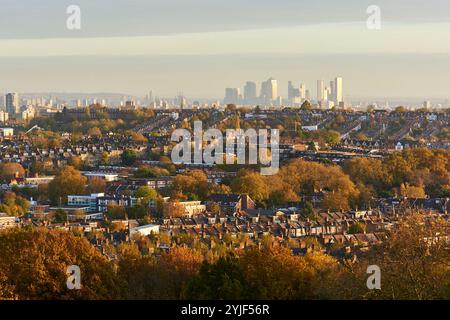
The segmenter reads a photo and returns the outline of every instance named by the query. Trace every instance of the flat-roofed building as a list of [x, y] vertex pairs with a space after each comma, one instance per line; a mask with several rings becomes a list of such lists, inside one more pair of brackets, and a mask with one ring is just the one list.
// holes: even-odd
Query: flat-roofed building
[[10, 137], [14, 135], [14, 129], [12, 128], [0, 128], [0, 136], [3, 137]]
[[18, 226], [17, 219], [16, 217], [7, 216], [5, 213], [0, 213], [0, 230], [9, 228], [13, 228]]

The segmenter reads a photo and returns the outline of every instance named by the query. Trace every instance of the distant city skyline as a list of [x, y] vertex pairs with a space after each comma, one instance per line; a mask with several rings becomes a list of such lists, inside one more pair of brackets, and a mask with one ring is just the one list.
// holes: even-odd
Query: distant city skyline
[[[13, 114], [12, 107], [8, 107], [8, 95], [14, 94], [18, 100], [14, 105], [19, 105], [21, 110], [25, 110], [31, 106], [36, 106], [58, 108], [65, 106], [70, 107], [83, 107], [98, 103], [111, 107], [119, 107], [129, 101], [137, 106], [146, 107], [155, 102], [166, 104], [173, 107], [179, 107], [181, 103], [187, 106], [198, 106], [203, 107], [207, 106], [222, 105], [230, 103], [236, 103], [236, 101], [228, 101], [223, 97], [209, 98], [193, 97], [180, 92], [176, 95], [167, 96], [161, 95], [150, 90], [146, 95], [132, 95], [124, 93], [92, 92], [83, 93], [79, 92], [44, 92], [4, 93], [0, 92], [0, 120], [2, 115], [1, 112], [5, 112], [9, 109]], [[276, 107], [281, 106], [299, 106], [303, 101], [307, 100], [317, 105], [315, 93], [306, 88], [305, 84], [291, 84], [294, 94], [300, 94], [298, 98], [291, 99], [287, 96], [283, 96], [282, 101], [277, 99], [270, 102], [261, 100], [259, 88], [255, 82], [249, 81], [243, 86], [243, 91], [239, 88], [225, 88], [225, 95], [230, 89], [231, 91], [237, 90], [236, 94], [239, 98], [236, 104], [248, 106], [263, 105]], [[450, 108], [450, 99], [424, 99], [400, 97], [396, 98], [371, 97], [367, 98], [354, 97], [356, 98], [345, 100], [345, 107], [350, 107], [365, 108], [370, 105], [374, 105], [379, 108], [393, 109], [398, 106], [404, 106], [412, 109], [425, 107], [430, 108]], [[322, 109], [330, 108], [333, 106], [340, 107], [333, 99], [328, 101], [324, 101], [319, 105]], [[249, 83], [252, 88], [249, 90], [258, 94], [251, 96], [255, 99], [246, 99], [246, 92]], [[325, 88], [330, 92], [330, 88]], [[327, 97], [331, 99], [332, 95]], [[330, 84], [334, 83], [333, 79]]]
[[[288, 95], [287, 82], [304, 83], [316, 97], [316, 81], [341, 75], [345, 80], [345, 99], [380, 97], [389, 98], [450, 99], [450, 85], [448, 78], [450, 67], [450, 42], [446, 41], [450, 33], [450, 3], [446, 0], [429, 0], [426, 6], [420, 0], [380, 0], [376, 3], [381, 9], [381, 30], [369, 30], [366, 25], [368, 6], [374, 4], [368, 0], [344, 0], [339, 2], [330, 0], [306, 1], [300, 0], [260, 1], [217, 0], [213, 2], [205, 0], [153, 0], [149, 1], [101, 0], [96, 1], [78, 0], [77, 4], [81, 10], [81, 30], [70, 30], [66, 28], [67, 7], [73, 3], [68, 0], [45, 0], [23, 4], [10, 0], [3, 0], [0, 16], [0, 92], [122, 92], [137, 96], [145, 95], [150, 88], [162, 96], [175, 96], [180, 90], [190, 97], [207, 98], [223, 98], [223, 90], [244, 82], [275, 77], [280, 85], [278, 91], [283, 97]], [[331, 87], [327, 81], [325, 87]]]
[[[321, 55], [305, 56], [283, 55], [279, 57], [257, 55], [236, 57], [232, 56], [220, 57], [214, 56], [192, 57], [181, 57], [174, 63], [170, 62], [170, 57], [136, 57], [127, 59], [122, 57], [91, 57], [69, 58], [65, 57], [51, 58], [0, 58], [0, 92], [79, 92], [84, 93], [99, 92], [122, 93], [143, 97], [150, 87], [161, 96], [171, 97], [181, 91], [192, 97], [209, 99], [223, 97], [223, 89], [250, 80], [258, 83], [258, 79], [263, 79], [270, 75], [277, 79], [280, 84], [279, 92], [284, 96], [288, 94], [287, 85], [288, 81], [303, 83], [315, 93], [317, 79], [333, 79], [336, 74], [342, 74], [346, 81], [345, 99], [360, 98], [391, 98], [444, 99], [450, 98], [450, 85], [448, 81], [448, 71], [450, 71], [450, 56], [441, 54], [431, 55], [385, 55], [373, 57], [373, 61], [369, 64], [366, 57], [355, 55], [343, 55], [338, 61], [332, 56]], [[74, 60], [81, 61], [81, 66], [73, 67]], [[274, 64], [274, 67], [263, 69], [265, 64]], [[351, 69], [352, 65], [361, 66], [360, 70]], [[122, 67], [124, 58], [128, 64], [126, 68]]]

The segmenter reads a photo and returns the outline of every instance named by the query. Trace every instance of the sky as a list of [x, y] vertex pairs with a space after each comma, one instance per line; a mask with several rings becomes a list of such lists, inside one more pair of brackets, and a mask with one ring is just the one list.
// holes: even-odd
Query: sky
[[[344, 77], [344, 88], [346, 97], [408, 97], [422, 99], [450, 98], [450, 83], [448, 76], [450, 69], [450, 2], [446, 0], [314, 0], [277, 0], [69, 0], [0, 0], [0, 92], [116, 92], [143, 96], [150, 90], [161, 96], [173, 96], [182, 90], [188, 97], [203, 98], [223, 98], [225, 87], [241, 87], [248, 79], [259, 83], [272, 76], [279, 81], [280, 94], [286, 95], [288, 79], [296, 84], [305, 83], [315, 96], [317, 79], [330, 80], [338, 75]], [[69, 30], [65, 24], [69, 16], [66, 11], [69, 5], [77, 5], [81, 10], [81, 30]], [[366, 10], [372, 4], [381, 8], [381, 30], [371, 30], [365, 25], [369, 15]]]

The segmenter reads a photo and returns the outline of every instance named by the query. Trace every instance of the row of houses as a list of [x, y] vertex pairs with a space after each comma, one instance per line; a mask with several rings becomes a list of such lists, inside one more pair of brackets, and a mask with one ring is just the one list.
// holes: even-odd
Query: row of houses
[[105, 152], [112, 164], [115, 160], [118, 164], [120, 160], [119, 155], [126, 149], [130, 149], [135, 150], [138, 154], [146, 151], [147, 147], [145, 143], [134, 142], [130, 137], [126, 137], [119, 135], [114, 135], [101, 138], [87, 138], [78, 143], [73, 143], [67, 138], [60, 141], [61, 146], [55, 147], [40, 148], [34, 145], [30, 139], [25, 138], [6, 140], [1, 143], [0, 148], [0, 162], [14, 162], [19, 163], [26, 167], [37, 161], [40, 162], [48, 162], [55, 166], [62, 166], [66, 164], [69, 159], [75, 156], [80, 158], [88, 164], [93, 166], [97, 164]]
[[380, 214], [376, 214], [370, 211], [360, 212], [332, 213], [318, 213], [313, 220], [306, 216], [300, 211], [294, 211], [268, 210], [272, 213], [249, 209], [251, 210], [243, 210], [234, 215], [206, 213], [189, 216], [173, 218], [165, 218], [157, 222], [163, 230], [169, 230], [172, 232], [178, 232], [182, 230], [195, 233], [204, 232], [211, 234], [219, 235], [219, 233], [242, 234], [247, 234], [251, 239], [263, 235], [271, 235], [279, 237], [296, 238], [311, 236], [342, 234], [347, 234], [352, 231], [352, 227], [358, 224], [362, 226], [366, 232], [371, 232], [386, 231], [391, 229], [393, 225], [393, 220]]

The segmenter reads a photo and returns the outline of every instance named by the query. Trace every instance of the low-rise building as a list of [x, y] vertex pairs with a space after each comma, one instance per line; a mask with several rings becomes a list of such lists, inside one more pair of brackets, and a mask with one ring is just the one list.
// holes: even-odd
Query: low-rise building
[[0, 213], [0, 230], [9, 228], [13, 228], [17, 226], [18, 226], [17, 218], [15, 217], [8, 216], [4, 213]]
[[3, 137], [12, 137], [14, 134], [14, 129], [12, 128], [0, 128], [0, 136]]
[[159, 225], [149, 224], [150, 225], [145, 225], [133, 228], [130, 229], [130, 235], [131, 239], [134, 235], [138, 234], [143, 236], [147, 236], [153, 234], [158, 234], [160, 226]]

